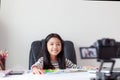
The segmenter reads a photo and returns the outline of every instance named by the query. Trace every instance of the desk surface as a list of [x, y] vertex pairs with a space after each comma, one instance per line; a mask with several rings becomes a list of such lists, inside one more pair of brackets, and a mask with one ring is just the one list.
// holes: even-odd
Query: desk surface
[[0, 77], [0, 80], [79, 80], [77, 79], [84, 80], [91, 80], [89, 79], [95, 77], [95, 74], [92, 74], [88, 72], [73, 72], [71, 73], [65, 73], [51, 74], [35, 75], [34, 75], [31, 73], [26, 73], [22, 75], [11, 75], [4, 77]]

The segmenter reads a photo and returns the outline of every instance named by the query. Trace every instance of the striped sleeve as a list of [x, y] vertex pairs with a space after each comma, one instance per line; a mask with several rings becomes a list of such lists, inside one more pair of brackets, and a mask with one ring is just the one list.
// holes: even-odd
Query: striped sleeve
[[66, 58], [66, 68], [70, 68], [79, 69], [77, 68], [81, 69], [83, 67], [79, 66], [78, 66], [70, 61], [70, 60]]
[[36, 63], [32, 65], [31, 69], [35, 66], [41, 69], [43, 68], [43, 57], [41, 57], [41, 59], [40, 57]]

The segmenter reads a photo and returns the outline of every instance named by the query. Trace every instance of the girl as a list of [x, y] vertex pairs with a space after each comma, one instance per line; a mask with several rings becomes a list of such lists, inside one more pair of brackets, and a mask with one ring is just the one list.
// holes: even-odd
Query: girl
[[31, 68], [32, 68], [33, 75], [34, 74], [44, 74], [43, 70], [46, 69], [59, 69], [74, 68], [79, 68], [78, 66], [74, 64], [69, 60], [66, 58], [65, 59], [64, 52], [64, 44], [62, 39], [59, 35], [55, 33], [52, 33], [48, 35], [45, 39], [44, 45], [42, 49], [43, 57], [39, 58], [39, 60], [34, 64], [33, 64]]

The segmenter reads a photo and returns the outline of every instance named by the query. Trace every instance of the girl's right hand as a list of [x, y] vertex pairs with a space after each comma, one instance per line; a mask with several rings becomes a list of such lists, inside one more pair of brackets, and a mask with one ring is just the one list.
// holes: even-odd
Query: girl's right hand
[[32, 73], [34, 74], [41, 75], [39, 74], [44, 74], [44, 70], [42, 69], [40, 69], [35, 66], [32, 68]]

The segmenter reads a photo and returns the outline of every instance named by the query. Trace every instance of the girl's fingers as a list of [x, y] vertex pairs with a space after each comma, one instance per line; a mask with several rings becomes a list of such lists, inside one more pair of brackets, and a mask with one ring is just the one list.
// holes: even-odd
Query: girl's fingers
[[32, 70], [33, 74], [39, 74], [37, 75], [44, 74], [44, 70], [36, 68], [35, 68]]
[[40, 70], [40, 73], [43, 74], [44, 74], [44, 70]]
[[33, 74], [39, 74], [41, 73], [37, 70], [33, 70]]

